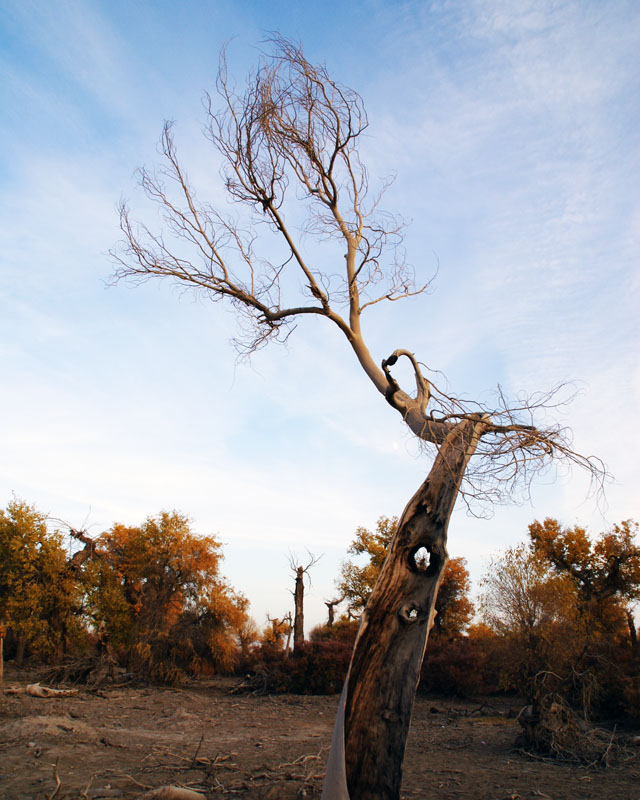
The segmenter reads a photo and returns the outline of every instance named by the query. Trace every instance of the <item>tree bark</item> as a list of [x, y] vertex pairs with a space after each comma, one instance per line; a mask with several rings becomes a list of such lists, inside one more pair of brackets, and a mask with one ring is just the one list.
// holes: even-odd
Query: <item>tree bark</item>
[[340, 597], [342, 598], [332, 601], [325, 601], [328, 611], [328, 616], [327, 627], [332, 627], [334, 623], [335, 619], [335, 608], [343, 601], [344, 597]]
[[482, 417], [475, 420], [464, 420], [451, 431], [442, 444], [429, 475], [405, 508], [378, 580], [364, 612], [351, 663], [344, 700], [344, 763], [346, 774], [346, 787], [350, 800], [398, 800], [402, 775], [402, 764], [413, 704], [428, 635], [435, 612], [435, 602], [443, 570], [447, 560], [446, 541], [447, 527], [465, 469], [486, 423]]
[[638, 639], [637, 630], [634, 617], [631, 611], [627, 609], [626, 614], [629, 631], [631, 648], [634, 654], [638, 654]]
[[291, 621], [291, 612], [288, 612], [288, 616], [284, 619], [288, 619], [288, 626], [286, 635], [285, 648], [284, 647], [285, 655], [287, 659], [290, 652], [291, 639], [293, 630], [293, 625]]
[[304, 641], [304, 568], [299, 565], [296, 570], [296, 574], [294, 596], [295, 606], [294, 629], [294, 652]]
[[4, 643], [5, 629], [1, 622], [0, 625], [0, 686], [3, 682], [4, 672]]
[[23, 665], [26, 646], [26, 638], [24, 634], [20, 633], [17, 638], [17, 646], [15, 658], [15, 662], [18, 667]]

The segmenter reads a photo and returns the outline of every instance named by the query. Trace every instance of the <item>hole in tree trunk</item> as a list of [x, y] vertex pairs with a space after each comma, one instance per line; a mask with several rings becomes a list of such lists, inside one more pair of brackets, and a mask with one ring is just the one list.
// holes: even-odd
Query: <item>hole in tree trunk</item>
[[411, 565], [413, 569], [419, 572], [427, 572], [431, 562], [431, 553], [425, 546], [421, 546], [412, 552], [411, 559]]
[[406, 623], [414, 623], [418, 621], [422, 615], [420, 607], [415, 602], [411, 601], [401, 607], [398, 613], [400, 618]]

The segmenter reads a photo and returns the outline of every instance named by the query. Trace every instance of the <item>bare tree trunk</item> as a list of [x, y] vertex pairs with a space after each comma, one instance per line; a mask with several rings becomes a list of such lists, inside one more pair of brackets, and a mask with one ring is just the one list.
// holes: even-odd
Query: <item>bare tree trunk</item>
[[631, 647], [634, 654], [638, 652], [638, 639], [634, 616], [630, 610], [626, 610], [626, 614], [629, 631]]
[[334, 623], [335, 619], [335, 608], [343, 601], [344, 597], [340, 597], [342, 598], [332, 601], [325, 601], [328, 611], [328, 616], [327, 627], [332, 627]]
[[327, 627], [332, 627], [334, 622], [335, 614], [334, 606], [330, 603], [326, 603], [326, 604], [328, 608], [328, 616]]
[[[402, 764], [413, 704], [428, 635], [435, 612], [435, 602], [443, 570], [447, 560], [446, 535], [449, 520], [466, 466], [475, 449], [484, 421], [479, 419], [462, 421], [443, 442], [429, 475], [405, 509], [378, 580], [364, 612], [351, 663], [344, 699], [344, 761], [347, 795], [350, 800], [398, 800], [402, 775]], [[326, 780], [324, 797], [340, 796], [340, 791], [328, 788]], [[332, 746], [333, 751], [342, 743], [337, 735]], [[337, 761], [330, 756], [330, 769], [335, 770]]]
[[4, 670], [4, 653], [3, 649], [4, 643], [5, 629], [1, 622], [0, 625], [0, 686], [3, 682]]
[[20, 633], [17, 638], [17, 647], [16, 651], [15, 662], [18, 667], [23, 665], [26, 646], [26, 638], [24, 634]]
[[287, 612], [289, 613], [283, 618], [283, 622], [286, 620], [288, 623], [285, 645], [284, 652], [285, 650], [285, 658], [288, 658], [290, 651], [291, 639], [293, 630], [293, 626], [291, 616], [291, 612]]
[[298, 566], [296, 570], [294, 597], [295, 605], [294, 628], [294, 652], [304, 641], [304, 567]]

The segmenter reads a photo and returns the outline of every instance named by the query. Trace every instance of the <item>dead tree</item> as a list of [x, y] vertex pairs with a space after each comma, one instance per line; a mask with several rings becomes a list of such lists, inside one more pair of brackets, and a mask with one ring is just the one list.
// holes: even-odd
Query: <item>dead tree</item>
[[293, 629], [294, 651], [305, 641], [304, 630], [304, 608], [305, 576], [309, 577], [309, 571], [320, 560], [321, 556], [316, 557], [309, 552], [309, 560], [307, 564], [303, 566], [296, 563], [297, 559], [292, 553], [289, 557], [289, 565], [295, 576], [295, 581], [293, 594], [294, 600], [294, 616]]
[[304, 642], [304, 571], [302, 566], [297, 566], [296, 571], [294, 598], [295, 609], [294, 622], [294, 651]]
[[[160, 276], [234, 307], [241, 323], [240, 352], [249, 354], [270, 340], [285, 339], [298, 321], [310, 316], [321, 317], [338, 327], [376, 390], [423, 444], [431, 463], [426, 480], [406, 506], [381, 574], [362, 619], [339, 717], [325, 785], [325, 798], [360, 800], [398, 800], [402, 761], [413, 700], [440, 579], [447, 557], [447, 526], [457, 495], [467, 502], [504, 500], [553, 460], [585, 467], [600, 484], [606, 472], [598, 460], [581, 456], [573, 448], [565, 428], [538, 426], [536, 412], [559, 404], [557, 389], [511, 405], [498, 389], [494, 403], [484, 405], [452, 396], [434, 383], [434, 374], [407, 349], [396, 349], [382, 361], [372, 356], [360, 328], [363, 313], [377, 303], [400, 301], [426, 291], [402, 256], [402, 222], [379, 208], [383, 189], [371, 193], [368, 174], [358, 155], [358, 139], [369, 125], [361, 96], [333, 80], [324, 66], [311, 65], [298, 45], [278, 36], [270, 41], [271, 51], [250, 75], [244, 92], [238, 93], [229, 79], [223, 53], [217, 80], [220, 111], [208, 96], [206, 134], [223, 160], [223, 183], [230, 201], [248, 212], [242, 220], [199, 200], [177, 156], [172, 123], [166, 123], [160, 140], [164, 165], [157, 170], [140, 169], [139, 182], [145, 195], [159, 206], [166, 226], [156, 231], [133, 219], [125, 202], [119, 211], [123, 240], [114, 251], [114, 280], [143, 281]], [[316, 249], [306, 244], [315, 237], [319, 242], [331, 238], [342, 244], [342, 256], [324, 272], [317, 266]], [[392, 372], [400, 358], [409, 362], [415, 381], [414, 391], [402, 387]], [[256, 255], [258, 234], [273, 235], [276, 244]], [[306, 238], [300, 236], [299, 215], [307, 211]], [[296, 204], [296, 224], [290, 224], [290, 204]]]
[[291, 612], [287, 612], [287, 614], [280, 619], [271, 617], [268, 613], [266, 615], [269, 626], [265, 631], [264, 638], [266, 642], [280, 646], [284, 645], [285, 653], [289, 650], [291, 636], [293, 628]]
[[328, 611], [328, 615], [327, 626], [332, 628], [335, 618], [335, 608], [343, 602], [344, 597], [339, 597], [341, 598], [331, 601], [325, 601]]
[[73, 554], [68, 561], [68, 567], [74, 572], [79, 573], [86, 562], [93, 558], [104, 559], [105, 555], [100, 540], [92, 538], [82, 529], [75, 529], [65, 523], [71, 537], [85, 546]]

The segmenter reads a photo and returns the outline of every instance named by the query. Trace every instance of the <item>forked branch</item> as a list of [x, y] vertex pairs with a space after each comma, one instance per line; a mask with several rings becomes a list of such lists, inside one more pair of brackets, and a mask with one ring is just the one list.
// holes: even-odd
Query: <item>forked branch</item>
[[[424, 292], [428, 284], [419, 284], [401, 249], [402, 222], [379, 208], [385, 184], [371, 198], [369, 176], [358, 155], [359, 138], [369, 125], [361, 96], [333, 80], [324, 66], [310, 64], [299, 45], [277, 35], [268, 41], [270, 50], [249, 77], [244, 92], [238, 93], [229, 81], [224, 51], [221, 56], [217, 82], [220, 109], [206, 96], [206, 134], [221, 159], [226, 201], [214, 207], [199, 200], [177, 155], [171, 123], [166, 122], [161, 139], [162, 166], [158, 170], [140, 169], [138, 181], [143, 192], [161, 211], [165, 224], [160, 232], [132, 219], [126, 202], [120, 205], [120, 224], [124, 239], [112, 254], [116, 264], [114, 280], [144, 281], [152, 277], [166, 277], [215, 301], [225, 301], [233, 305], [245, 334], [237, 343], [242, 353], [250, 353], [274, 338], [286, 339], [298, 319], [310, 315], [326, 317], [343, 332], [367, 376], [418, 438], [428, 446], [441, 447], [451, 430], [467, 420], [482, 420], [482, 434], [461, 490], [469, 496], [492, 501], [509, 495], [520, 479], [527, 488], [532, 477], [554, 460], [586, 468], [599, 488], [607, 475], [603, 463], [592, 457], [584, 457], [574, 451], [566, 429], [539, 425], [539, 413], [557, 404], [557, 391], [512, 405], [500, 393], [495, 407], [463, 400], [439, 390], [410, 350], [398, 349], [380, 363], [371, 355], [361, 332], [362, 311], [384, 300], [397, 301]], [[313, 239], [337, 241], [342, 251], [335, 265], [321, 265], [315, 251], [299, 233], [300, 229]], [[402, 356], [411, 362], [416, 391], [403, 389], [391, 370]], [[234, 211], [240, 206], [247, 212], [240, 220]], [[255, 251], [260, 238], [262, 256]]]

